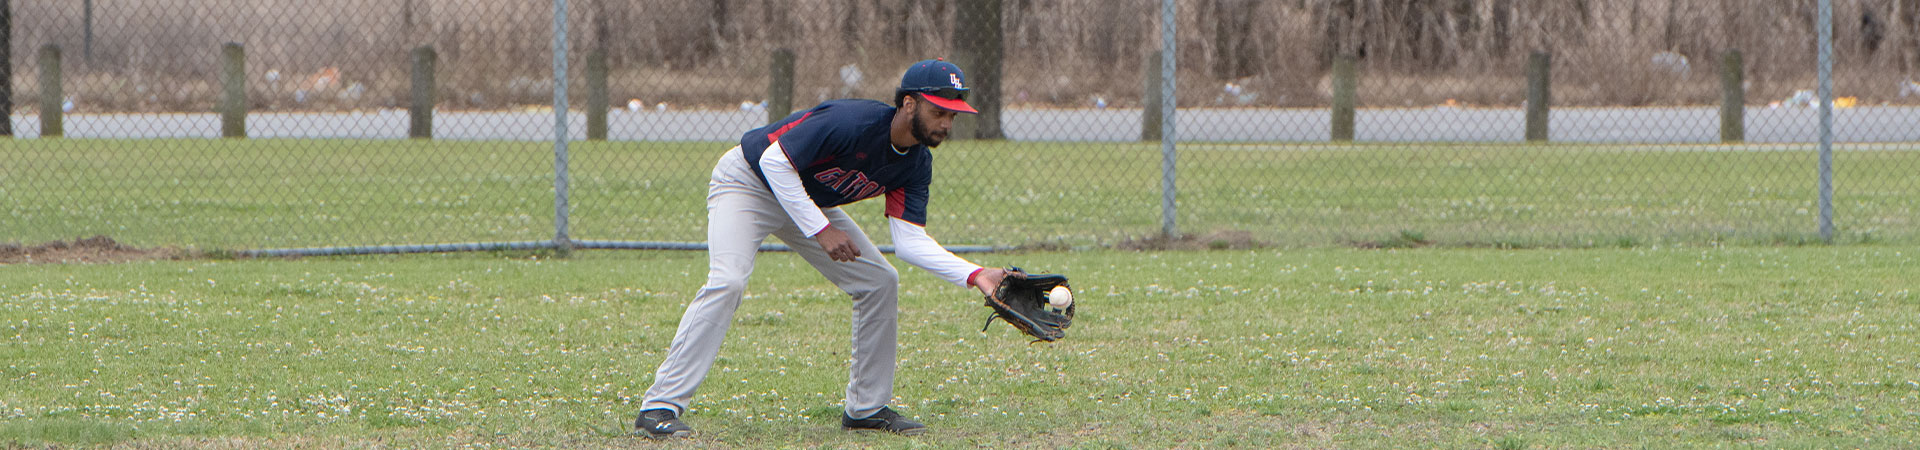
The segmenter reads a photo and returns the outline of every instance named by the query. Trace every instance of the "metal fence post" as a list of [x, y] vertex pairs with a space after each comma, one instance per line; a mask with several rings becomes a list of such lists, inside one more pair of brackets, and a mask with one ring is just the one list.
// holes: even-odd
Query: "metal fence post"
[[568, 104], [568, 36], [567, 0], [553, 0], [553, 54], [552, 58], [554, 82], [554, 127], [555, 177], [554, 181], [555, 195], [555, 232], [553, 244], [564, 256], [574, 247], [569, 237], [569, 203]]
[[1163, 100], [1160, 110], [1162, 133], [1161, 139], [1163, 156], [1162, 209], [1163, 218], [1162, 235], [1170, 240], [1178, 239], [1176, 196], [1176, 139], [1175, 114], [1177, 105], [1176, 86], [1176, 58], [1177, 54], [1176, 31], [1176, 6], [1174, 0], [1162, 0], [1162, 36], [1163, 56], [1161, 63], [1163, 82], [1161, 89]]
[[1830, 244], [1833, 240], [1834, 225], [1833, 218], [1833, 161], [1832, 146], [1834, 137], [1832, 130], [1833, 123], [1832, 74], [1833, 67], [1832, 16], [1832, 0], [1820, 0], [1818, 17], [1818, 62], [1819, 142], [1819, 232], [1822, 240]]

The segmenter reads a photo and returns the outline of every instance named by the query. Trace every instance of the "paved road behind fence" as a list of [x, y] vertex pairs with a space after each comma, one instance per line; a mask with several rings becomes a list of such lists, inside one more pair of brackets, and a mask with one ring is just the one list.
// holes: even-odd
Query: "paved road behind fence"
[[[1562, 108], [1552, 112], [1551, 139], [1556, 142], [1627, 143], [1718, 143], [1718, 109], [1709, 107], [1688, 108]], [[1519, 142], [1524, 134], [1524, 109], [1366, 109], [1358, 112], [1356, 140], [1382, 142]], [[1177, 113], [1182, 141], [1261, 142], [1316, 142], [1329, 140], [1330, 112], [1323, 109], [1190, 109]], [[609, 115], [611, 141], [730, 141], [765, 121], [764, 111], [623, 111]], [[1140, 135], [1140, 109], [1014, 109], [1004, 113], [1007, 138], [1017, 141], [1136, 141]], [[256, 113], [249, 115], [247, 129], [253, 138], [315, 138], [406, 139], [409, 119], [404, 110], [341, 113]], [[219, 138], [221, 117], [214, 113], [180, 114], [68, 115], [65, 120], [68, 138]], [[532, 110], [507, 112], [438, 112], [433, 133], [436, 139], [550, 141], [552, 112]], [[1920, 107], [1862, 107], [1835, 110], [1836, 142], [1855, 143], [1920, 142]], [[1746, 114], [1749, 143], [1815, 143], [1818, 139], [1816, 110], [1804, 108], [1749, 109]], [[19, 137], [38, 137], [39, 124], [36, 116], [16, 115], [12, 117]], [[584, 140], [584, 115], [574, 114], [572, 136]]]

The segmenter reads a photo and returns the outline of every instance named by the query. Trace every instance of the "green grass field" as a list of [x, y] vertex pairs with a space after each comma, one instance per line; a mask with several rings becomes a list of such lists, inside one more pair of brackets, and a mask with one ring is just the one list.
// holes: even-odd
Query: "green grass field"
[[[1680, 243], [1791, 244], [1818, 240], [1817, 156], [1810, 146], [1628, 146], [1485, 144], [1183, 144], [1177, 185], [1179, 229], [1199, 235], [1238, 231], [1283, 248], [1421, 244], [1506, 247], [1609, 247]], [[0, 173], [1, 239], [25, 244], [103, 234], [134, 245], [230, 249], [547, 240], [554, 235], [552, 149], [544, 143], [293, 140], [20, 140], [0, 143]], [[1157, 144], [955, 142], [938, 149], [930, 229], [947, 244], [1100, 247], [1161, 233], [1160, 155]], [[705, 179], [726, 143], [613, 143], [573, 145], [570, 236], [576, 239], [696, 242], [704, 239]], [[1843, 243], [1920, 243], [1920, 152], [1909, 146], [1844, 147], [1836, 154], [1836, 241]], [[863, 202], [847, 208], [879, 228], [880, 202]]]
[[792, 254], [765, 254], [717, 365], [687, 418], [701, 432], [694, 441], [655, 445], [625, 432], [692, 292], [702, 282], [703, 252], [580, 252], [570, 259], [486, 253], [261, 260], [187, 260], [104, 265], [29, 265], [0, 268], [0, 380], [0, 446], [123, 445], [139, 448], [550, 446], [579, 448], [744, 447], [1389, 448], [1914, 447], [1920, 437], [1920, 347], [1912, 318], [1920, 316], [1915, 248], [1880, 244], [1830, 247], [1646, 246], [1584, 249], [1322, 249], [1140, 253], [1106, 250], [975, 255], [983, 265], [1019, 264], [1070, 274], [1079, 290], [1082, 315], [1067, 341], [1031, 346], [1004, 325], [978, 330], [987, 312], [971, 294], [904, 265], [898, 406], [935, 430], [918, 438], [854, 435], [838, 430], [835, 417], [846, 377], [848, 301]]

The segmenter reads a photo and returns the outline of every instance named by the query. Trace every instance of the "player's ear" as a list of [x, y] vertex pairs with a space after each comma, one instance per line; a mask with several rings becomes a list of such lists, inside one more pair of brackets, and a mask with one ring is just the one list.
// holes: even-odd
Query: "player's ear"
[[922, 103], [921, 98], [914, 94], [909, 93], [903, 95], [897, 112], [904, 113], [909, 117], [915, 118], [919, 117]]

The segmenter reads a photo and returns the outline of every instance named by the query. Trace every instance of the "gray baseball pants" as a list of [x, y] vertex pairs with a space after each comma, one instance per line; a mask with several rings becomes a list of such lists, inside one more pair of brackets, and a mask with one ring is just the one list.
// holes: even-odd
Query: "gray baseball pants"
[[845, 412], [853, 418], [866, 418], [891, 401], [896, 360], [898, 272], [845, 211], [835, 207], [823, 210], [832, 226], [845, 232], [860, 249], [861, 255], [855, 262], [834, 262], [816, 241], [805, 236], [784, 210], [770, 189], [755, 175], [737, 146], [724, 155], [713, 170], [707, 199], [709, 262], [708, 279], [684, 313], [665, 359], [657, 369], [654, 384], [647, 390], [642, 409], [672, 408], [683, 415], [693, 395], [715, 361], [727, 329], [745, 293], [759, 247], [769, 234], [777, 236], [833, 283], [853, 298], [851, 366], [846, 392]]

